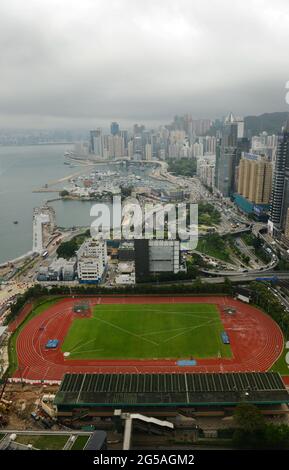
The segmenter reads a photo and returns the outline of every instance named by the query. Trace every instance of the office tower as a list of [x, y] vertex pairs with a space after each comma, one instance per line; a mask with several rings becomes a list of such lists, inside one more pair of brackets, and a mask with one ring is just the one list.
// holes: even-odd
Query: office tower
[[95, 130], [91, 130], [90, 132], [89, 149], [89, 153], [94, 153], [94, 139], [97, 135], [97, 131]]
[[237, 146], [238, 134], [238, 123], [232, 112], [230, 112], [226, 118], [224, 122], [224, 125], [222, 131], [222, 146], [225, 147], [235, 147]]
[[242, 139], [244, 136], [244, 119], [240, 117], [238, 117], [236, 118], [237, 126], [237, 135], [238, 139]]
[[278, 139], [278, 143], [275, 166], [274, 170], [273, 187], [270, 212], [270, 218], [268, 226], [269, 232], [273, 235], [280, 237], [285, 228], [287, 214], [289, 206], [289, 119]]
[[120, 136], [124, 139], [124, 143], [125, 149], [127, 149], [128, 143], [128, 130], [121, 130], [120, 132]]
[[238, 194], [242, 195], [251, 202], [257, 204], [269, 204], [272, 186], [272, 165], [267, 158], [252, 154], [244, 154], [239, 164], [238, 183]]
[[96, 155], [97, 156], [102, 157], [103, 155], [103, 140], [102, 131], [99, 127], [97, 130], [94, 130], [90, 131], [90, 141], [89, 152]]
[[232, 113], [229, 113], [225, 120], [223, 128], [221, 141], [216, 149], [216, 160], [215, 183], [217, 190], [225, 197], [229, 197], [232, 193], [234, 188], [235, 174], [237, 155], [238, 131], [238, 124]]
[[143, 149], [142, 136], [140, 135], [135, 135], [134, 138], [134, 158], [137, 160], [141, 160], [143, 156]]
[[111, 125], [111, 134], [114, 136], [119, 134], [119, 124], [116, 122], [112, 122]]

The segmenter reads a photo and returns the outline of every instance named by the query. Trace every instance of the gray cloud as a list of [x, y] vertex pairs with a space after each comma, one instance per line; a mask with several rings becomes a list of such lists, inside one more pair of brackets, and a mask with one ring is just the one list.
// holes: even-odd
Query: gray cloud
[[194, 117], [216, 117], [225, 114], [229, 108], [240, 115], [288, 109], [285, 99], [285, 85], [289, 78], [287, 46], [289, 42], [289, 5], [287, 0], [245, 0], [238, 2], [227, 0], [28, 0], [2, 0], [0, 7], [0, 123], [1, 127], [66, 126], [90, 127], [93, 123], [103, 125], [115, 118], [127, 123], [142, 120], [148, 122], [169, 121], [175, 113], [191, 112]]

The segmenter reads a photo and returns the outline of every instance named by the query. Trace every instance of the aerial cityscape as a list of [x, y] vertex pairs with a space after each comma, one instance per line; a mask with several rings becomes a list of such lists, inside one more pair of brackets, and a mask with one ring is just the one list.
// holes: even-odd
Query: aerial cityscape
[[[52, 456], [61, 450], [98, 451], [95, 464], [130, 465], [122, 450], [155, 454], [153, 464], [166, 463], [186, 463], [199, 451], [236, 451], [289, 449], [289, 122], [288, 67], [282, 54], [271, 56], [272, 44], [288, 43], [288, 3], [253, 0], [248, 11], [237, 5], [237, 19], [228, 0], [217, 0], [207, 17], [205, 6], [181, 0], [182, 8], [173, 1], [149, 3], [148, 12], [128, 0], [113, 2], [72, 1], [66, 22], [66, 0], [53, 13], [45, 0], [42, 5], [28, 0], [28, 11], [15, 14], [20, 0], [12, 0], [11, 5], [0, 6], [0, 21], [12, 55], [9, 61], [4, 45], [2, 110], [0, 117], [0, 450], [50, 450]], [[226, 36], [241, 24], [252, 36], [253, 57], [246, 56], [247, 36], [237, 29], [234, 48]], [[8, 32], [9, 24], [23, 33], [22, 47]], [[41, 15], [48, 15], [42, 33], [38, 28]], [[12, 77], [12, 70], [24, 78], [22, 84]], [[49, 74], [59, 71], [59, 83]], [[215, 23], [219, 21], [224, 30], [222, 35]], [[110, 461], [109, 450], [119, 457]], [[39, 83], [35, 79], [34, 70], [39, 72]], [[207, 92], [214, 82], [216, 91]], [[263, 71], [269, 74], [260, 82]], [[16, 60], [21, 56], [22, 69]]]

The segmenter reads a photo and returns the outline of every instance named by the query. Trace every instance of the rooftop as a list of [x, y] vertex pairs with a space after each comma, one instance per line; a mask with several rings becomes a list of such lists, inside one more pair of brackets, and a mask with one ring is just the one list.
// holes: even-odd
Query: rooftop
[[185, 406], [223, 404], [234, 404], [244, 401], [259, 404], [289, 403], [289, 395], [279, 374], [271, 372], [263, 373], [214, 373], [146, 374], [66, 374], [56, 395], [54, 403], [59, 406], [65, 407], [88, 406], [175, 406], [180, 405]]

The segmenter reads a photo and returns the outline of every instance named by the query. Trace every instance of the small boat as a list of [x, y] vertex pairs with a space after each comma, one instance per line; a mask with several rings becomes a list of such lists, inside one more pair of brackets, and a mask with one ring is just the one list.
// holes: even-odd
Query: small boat
[[18, 224], [18, 221], [16, 220], [12, 222], [14, 223], [12, 224]]

